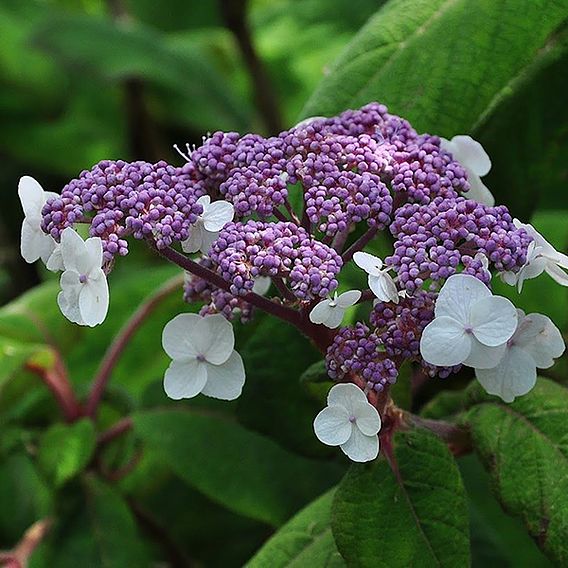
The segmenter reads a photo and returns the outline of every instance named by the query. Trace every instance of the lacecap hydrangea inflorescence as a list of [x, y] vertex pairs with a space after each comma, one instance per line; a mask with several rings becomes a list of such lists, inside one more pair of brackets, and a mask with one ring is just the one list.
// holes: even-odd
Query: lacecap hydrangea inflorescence
[[[559, 284], [568, 285], [568, 257], [554, 249], [532, 226], [513, 219], [505, 205], [497, 205], [481, 179], [492, 165], [481, 145], [466, 135], [447, 140], [434, 135], [417, 133], [405, 119], [389, 113], [384, 104], [372, 103], [330, 118], [315, 116], [274, 137], [216, 131], [186, 155], [182, 165], [104, 160], [68, 183], [59, 194], [44, 192], [34, 179], [22, 177], [19, 190], [26, 217], [22, 229], [22, 254], [29, 263], [41, 258], [51, 270], [63, 270], [59, 303], [65, 315], [80, 324], [95, 325], [105, 320], [109, 292], [100, 276], [110, 274], [117, 257], [128, 254], [128, 238], [140, 239], [186, 271], [184, 296], [188, 302], [203, 301], [200, 316], [178, 317], [164, 332], [164, 348], [173, 361], [165, 375], [166, 394], [176, 399], [202, 394], [228, 400], [238, 397], [245, 382], [244, 366], [234, 347], [231, 319], [249, 321], [258, 307], [295, 325], [323, 351], [329, 377], [337, 383], [329, 392], [328, 405], [313, 422], [316, 434], [324, 443], [340, 447], [354, 461], [374, 460], [379, 450], [380, 413], [402, 365], [410, 361], [431, 376], [447, 377], [465, 365], [473, 368], [485, 389], [509, 402], [534, 386], [537, 367], [550, 366], [565, 346], [555, 325], [545, 316], [518, 312], [509, 300], [491, 294], [491, 281], [495, 276], [520, 287], [523, 281], [547, 271]], [[368, 289], [348, 291], [347, 266], [367, 273]], [[392, 252], [383, 259], [373, 255], [373, 242], [383, 230], [392, 242]], [[81, 247], [72, 233], [80, 223], [87, 225], [89, 237]], [[348, 310], [363, 320], [340, 327]], [[353, 305], [374, 300], [367, 315]]]

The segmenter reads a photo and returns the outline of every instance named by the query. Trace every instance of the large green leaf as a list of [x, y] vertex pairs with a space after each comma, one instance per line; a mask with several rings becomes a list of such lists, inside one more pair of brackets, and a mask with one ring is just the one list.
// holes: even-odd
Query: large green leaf
[[70, 425], [64, 424], [56, 424], [50, 427], [41, 437], [38, 449], [38, 464], [55, 486], [59, 487], [82, 471], [92, 458], [96, 443], [95, 429], [92, 420], [84, 419]]
[[150, 411], [134, 416], [135, 431], [148, 449], [161, 458], [178, 476], [213, 500], [238, 513], [275, 525], [280, 525], [303, 505], [338, 480], [341, 474], [341, 467], [302, 458], [283, 450], [272, 441], [224, 419], [201, 415], [185, 411]]
[[568, 469], [568, 439], [567, 432], [568, 410], [568, 390], [546, 379], [540, 378], [532, 392], [508, 405], [496, 397], [486, 395], [478, 384], [473, 384], [468, 393], [471, 406], [465, 418], [471, 429], [474, 446], [491, 475], [495, 492], [505, 509], [511, 514], [520, 517], [533, 537], [546, 554], [560, 565], [568, 564]]
[[444, 135], [472, 130], [503, 99], [507, 97], [540, 67], [539, 62], [547, 59], [547, 53], [556, 42], [554, 34], [568, 17], [568, 2], [552, 0], [479, 0], [473, 5], [467, 0], [391, 0], [380, 9], [359, 32], [337, 60], [304, 108], [302, 116], [329, 115], [376, 100], [383, 102], [394, 112], [403, 115], [420, 131], [429, 130]]
[[415, 568], [429, 568], [433, 566], [463, 567], [469, 564], [469, 533], [466, 495], [456, 462], [444, 443], [432, 434], [422, 429], [395, 434], [394, 452], [399, 474], [394, 475], [384, 458], [369, 465], [354, 465], [340, 485], [333, 504], [332, 527], [338, 549], [350, 566], [375, 567], [411, 566]]
[[133, 78], [141, 78], [156, 86], [198, 103], [204, 101], [208, 104], [199, 104], [200, 113], [193, 116], [194, 124], [205, 129], [223, 128], [228, 129], [245, 129], [248, 124], [248, 114], [244, 104], [233, 94], [231, 85], [227, 84], [215, 67], [198, 48], [193, 52], [179, 52], [169, 46], [167, 36], [141, 24], [122, 25], [104, 19], [76, 16], [54, 16], [37, 29], [35, 38], [38, 45], [64, 63], [80, 69], [82, 73], [92, 73], [103, 79], [112, 81]]
[[150, 562], [146, 557], [145, 547], [139, 536], [134, 518], [125, 501], [115, 489], [105, 484], [93, 476], [86, 476], [83, 485], [83, 495], [65, 508], [58, 521], [53, 533], [49, 535], [46, 549], [42, 553], [44, 566], [56, 566], [60, 568], [75, 568], [79, 566], [105, 568], [150, 566]]
[[546, 568], [552, 565], [539, 550], [534, 542], [526, 532], [521, 522], [517, 519], [507, 515], [493, 496], [490, 489], [490, 478], [477, 458], [473, 453], [459, 459], [458, 462], [469, 500], [471, 534], [472, 567], [498, 566], [504, 568]]
[[330, 512], [335, 490], [331, 490], [310, 504], [295, 516], [276, 533], [270, 539], [247, 564], [247, 568], [299, 568], [307, 566], [311, 568], [332, 568], [346, 566], [344, 561], [337, 550], [330, 527]]

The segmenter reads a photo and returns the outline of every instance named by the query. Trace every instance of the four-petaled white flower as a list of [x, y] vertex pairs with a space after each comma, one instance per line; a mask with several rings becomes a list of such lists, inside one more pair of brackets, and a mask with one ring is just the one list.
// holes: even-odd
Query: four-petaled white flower
[[522, 310], [518, 310], [519, 321], [515, 333], [507, 343], [505, 354], [499, 364], [491, 369], [476, 369], [476, 377], [487, 392], [500, 397], [507, 403], [513, 402], [516, 397], [526, 394], [534, 387], [537, 377], [536, 368], [546, 369], [554, 365], [554, 358], [560, 357], [565, 349], [564, 341], [559, 330], [547, 316], [535, 313], [526, 315]]
[[203, 212], [198, 218], [195, 224], [191, 226], [189, 238], [182, 243], [182, 249], [187, 253], [192, 253], [200, 251], [204, 254], [208, 253], [213, 243], [218, 237], [219, 233], [223, 227], [233, 219], [234, 213], [234, 208], [232, 204], [223, 200], [216, 201], [211, 204], [211, 198], [207, 195], [199, 198], [196, 202], [203, 207]]
[[466, 171], [470, 185], [470, 190], [464, 196], [485, 205], [492, 206], [496, 203], [494, 197], [488, 188], [482, 183], [481, 178], [489, 173], [492, 164], [488, 155], [480, 143], [467, 135], [458, 135], [449, 140], [441, 137], [441, 148], [452, 154], [453, 158], [458, 161]]
[[495, 367], [504, 355], [506, 344], [515, 331], [518, 319], [516, 309], [508, 299], [492, 295], [486, 285], [471, 275], [457, 274], [448, 278], [441, 290], [435, 304], [435, 319], [424, 329], [420, 344], [421, 355], [428, 363], [439, 366], [454, 366], [462, 363], [473, 368], [483, 369]]
[[558, 283], [564, 286], [568, 286], [568, 256], [556, 250], [532, 225], [521, 223], [518, 219], [514, 219], [514, 224], [516, 228], [525, 230], [534, 240], [529, 245], [527, 252], [527, 259], [523, 267], [517, 273], [509, 272], [503, 272], [502, 279], [508, 284], [513, 285], [517, 285], [519, 293], [521, 292], [524, 281], [539, 276], [544, 271]]
[[351, 290], [342, 293], [338, 296], [336, 291], [332, 298], [327, 298], [319, 302], [310, 312], [309, 318], [312, 323], [318, 324], [322, 324], [332, 329], [337, 328], [341, 323], [347, 309], [357, 303], [361, 297], [361, 292], [358, 290]]
[[357, 252], [352, 256], [355, 263], [368, 274], [368, 281], [369, 287], [378, 299], [384, 302], [393, 302], [398, 304], [399, 300], [399, 294], [395, 282], [388, 272], [390, 268], [383, 268], [384, 264], [381, 259], [368, 253], [362, 252]]
[[378, 433], [381, 427], [381, 420], [377, 409], [369, 403], [363, 391], [353, 384], [337, 384], [329, 391], [327, 399], [328, 406], [317, 415], [314, 421], [314, 430], [316, 435], [321, 442], [330, 446], [340, 446], [341, 450], [354, 462], [365, 462], [375, 459], [379, 452], [379, 442]]
[[163, 348], [172, 361], [165, 374], [164, 387], [166, 394], [171, 398], [176, 400], [194, 397], [200, 393], [215, 398], [226, 400], [236, 399], [241, 393], [245, 380], [245, 372], [242, 358], [234, 349], [234, 335], [232, 326], [222, 315], [216, 314], [203, 317], [195, 314], [180, 314], [172, 319], [164, 328], [162, 338]]
[[61, 291], [58, 296], [57, 300], [62, 313], [71, 321], [81, 325], [94, 326], [103, 322], [107, 314], [109, 302], [109, 292], [106, 276], [101, 267], [103, 259], [102, 242], [99, 237], [88, 238], [85, 242], [72, 228], [68, 227], [61, 234], [61, 255], [65, 269], [60, 279]]
[[21, 230], [21, 254], [26, 262], [32, 263], [41, 258], [49, 270], [62, 270], [59, 251], [54, 255], [58, 245], [50, 235], [45, 234], [41, 228], [42, 209], [47, 200], [58, 195], [53, 192], [46, 192], [36, 180], [29, 176], [24, 176], [19, 180], [18, 193], [25, 215]]

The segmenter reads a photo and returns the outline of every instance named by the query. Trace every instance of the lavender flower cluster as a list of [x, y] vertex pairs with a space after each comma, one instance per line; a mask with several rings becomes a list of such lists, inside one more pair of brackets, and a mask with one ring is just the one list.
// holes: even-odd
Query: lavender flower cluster
[[310, 119], [276, 136], [215, 132], [187, 156], [187, 163], [178, 168], [164, 163], [103, 161], [65, 186], [60, 197], [48, 200], [43, 210], [42, 229], [58, 241], [64, 228], [79, 223], [90, 223], [90, 235], [101, 237], [108, 270], [115, 255], [127, 254], [127, 236], [147, 239], [160, 250], [186, 240], [205, 212], [197, 200], [204, 195], [231, 203], [236, 217], [215, 234], [213, 244], [199, 264], [228, 283], [224, 289], [192, 274], [185, 283], [186, 301], [205, 301], [201, 314], [221, 313], [228, 318], [250, 319], [253, 307], [245, 299], [259, 277], [270, 277], [284, 289], [283, 300], [308, 314], [314, 305], [338, 289], [340, 272], [347, 257], [341, 258], [342, 248], [352, 233], [388, 229], [395, 239], [393, 254], [385, 260], [399, 292], [403, 293], [399, 302], [377, 302], [371, 313], [369, 325], [359, 322], [355, 326], [340, 328], [328, 349], [326, 359], [329, 376], [344, 381], [356, 374], [377, 393], [395, 381], [403, 360], [417, 361], [428, 373], [446, 376], [457, 369], [435, 369], [421, 359], [419, 345], [423, 329], [433, 320], [437, 291], [445, 279], [461, 270], [489, 284], [487, 265], [499, 272], [516, 272], [525, 264], [530, 237], [523, 228], [517, 230], [506, 207], [489, 207], [465, 198], [470, 187], [467, 170], [444, 149], [439, 137], [418, 134], [406, 120], [390, 114], [384, 105], [372, 103], [357, 110], [349, 110], [336, 117]]

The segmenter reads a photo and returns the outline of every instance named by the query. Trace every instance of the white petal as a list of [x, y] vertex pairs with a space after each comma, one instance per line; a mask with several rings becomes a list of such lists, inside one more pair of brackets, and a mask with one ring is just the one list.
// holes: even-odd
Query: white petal
[[186, 240], [181, 243], [182, 250], [187, 253], [194, 253], [200, 250], [203, 240], [203, 234], [204, 230], [203, 225], [201, 221], [197, 221], [194, 225], [190, 227], [189, 232], [189, 236]]
[[309, 317], [310, 321], [315, 324], [323, 324], [329, 318], [332, 313], [334, 309], [330, 304], [330, 299], [324, 299], [317, 304], [310, 312]]
[[192, 337], [192, 342], [198, 354], [202, 354], [209, 363], [216, 365], [220, 365], [226, 362], [232, 353], [234, 346], [234, 332], [232, 326], [225, 317], [219, 314], [215, 314], [200, 319], [195, 326], [195, 332]]
[[478, 203], [492, 207], [495, 205], [495, 199], [492, 193], [482, 181], [480, 177], [474, 172], [468, 169], [468, 180], [470, 184], [470, 190], [462, 195], [466, 198], [473, 200]]
[[203, 228], [201, 236], [202, 240], [200, 250], [203, 254], [208, 255], [214, 242], [216, 241], [219, 235], [219, 232], [210, 232], [204, 229]]
[[342, 293], [338, 296], [337, 300], [337, 304], [339, 307], [346, 308], [354, 305], [358, 302], [362, 295], [361, 291], [357, 290], [351, 290]]
[[566, 272], [556, 264], [549, 262], [546, 265], [545, 269], [548, 275], [552, 277], [557, 283], [563, 286], [568, 286], [568, 273]]
[[435, 313], [436, 317], [443, 316], [449, 316], [457, 320], [466, 325], [469, 325], [470, 314], [472, 305], [482, 298], [490, 297], [491, 293], [487, 286], [473, 276], [464, 274], [457, 274], [449, 277], [441, 289], [435, 304]]
[[366, 436], [357, 428], [353, 428], [351, 436], [348, 441], [340, 446], [343, 452], [354, 462], [365, 462], [373, 460], [378, 456], [379, 450], [379, 440], [377, 435], [371, 436]]
[[422, 334], [420, 345], [420, 351], [424, 360], [431, 364], [439, 366], [452, 366], [460, 364], [467, 359], [470, 353], [472, 340], [471, 336], [466, 333], [462, 324], [451, 317], [445, 316], [435, 318], [430, 324], [428, 324]]
[[220, 200], [212, 203], [205, 209], [202, 218], [205, 229], [210, 232], [218, 232], [228, 223], [233, 219], [234, 213], [234, 208], [232, 204], [224, 200]]
[[371, 290], [380, 301], [387, 302], [393, 302], [398, 305], [399, 301], [399, 297], [397, 288], [391, 276], [385, 272], [380, 272], [379, 275], [368, 275], [368, 283]]
[[381, 427], [381, 418], [376, 408], [366, 401], [366, 402], [355, 405], [354, 410], [355, 424], [363, 434], [369, 436], [377, 434]]
[[314, 431], [318, 439], [323, 443], [330, 446], [338, 446], [348, 441], [352, 433], [353, 426], [349, 419], [349, 414], [345, 408], [341, 406], [334, 405], [325, 408], [317, 414], [313, 424]]
[[20, 178], [18, 186], [18, 193], [25, 216], [31, 220], [41, 219], [41, 211], [46, 199], [43, 189], [39, 183], [33, 178], [29, 176], [24, 176]]
[[447, 152], [451, 153], [453, 155], [457, 153], [457, 148], [455, 144], [451, 141], [443, 137], [440, 137], [440, 147]]
[[20, 247], [21, 255], [27, 263], [32, 263], [41, 258], [44, 261], [48, 259], [55, 248], [56, 243], [52, 237], [44, 233], [38, 223], [27, 218], [22, 222]]
[[64, 229], [61, 235], [61, 252], [64, 265], [66, 270], [73, 270], [80, 274], [88, 274], [90, 267], [89, 257], [85, 243], [78, 233], [70, 227]]
[[98, 237], [90, 237], [85, 242], [85, 248], [87, 252], [89, 262], [91, 270], [94, 269], [100, 269], [103, 263], [103, 259], [102, 240]]
[[207, 374], [206, 365], [193, 359], [188, 361], [172, 361], [165, 373], [164, 380], [164, 389], [168, 397], [175, 400], [194, 397], [201, 392], [207, 381]]
[[326, 320], [322, 323], [327, 327], [331, 329], [335, 329], [340, 326], [343, 320], [345, 313], [345, 309], [337, 306], [334, 308], [332, 308], [330, 313]]
[[352, 383], [341, 383], [333, 386], [330, 390], [327, 397], [327, 402], [329, 406], [337, 405], [345, 408], [349, 414], [354, 416], [355, 408], [357, 408], [360, 404], [367, 403], [367, 398], [364, 392], [358, 387]]
[[47, 269], [51, 271], [56, 272], [64, 270], [63, 258], [62, 257], [60, 244], [55, 243], [55, 247], [52, 252], [47, 261], [46, 264]]
[[503, 357], [507, 348], [507, 343], [494, 347], [489, 347], [481, 343], [474, 337], [472, 337], [471, 348], [470, 354], [463, 363], [465, 365], [473, 368], [482, 369], [493, 368], [499, 364]]
[[521, 348], [532, 356], [538, 368], [550, 368], [554, 363], [554, 359], [560, 357], [563, 353], [565, 349], [565, 344], [561, 333], [551, 320], [548, 317], [541, 314], [529, 314], [520, 321], [517, 331], [512, 339], [512, 344]]
[[84, 325], [79, 308], [79, 294], [80, 286], [76, 286], [76, 287], [63, 290], [58, 294], [57, 301], [59, 307], [63, 315], [70, 321], [80, 325]]
[[473, 333], [478, 340], [485, 345], [493, 347], [506, 343], [513, 335], [517, 327], [518, 320], [517, 311], [515, 307], [508, 299], [496, 296], [484, 298], [472, 305], [470, 321], [473, 329]]
[[239, 397], [242, 391], [245, 381], [245, 370], [241, 356], [234, 350], [227, 360], [222, 365], [215, 365], [207, 364], [207, 381], [201, 392], [207, 396], [223, 400], [233, 400]]
[[197, 199], [197, 204], [201, 205], [204, 211], [208, 208], [211, 202], [211, 199], [209, 195], [204, 195]]
[[467, 135], [457, 135], [452, 138], [452, 142], [457, 154], [454, 158], [473, 171], [479, 176], [483, 177], [489, 173], [492, 164], [489, 156], [481, 144], [477, 141]]
[[353, 259], [356, 264], [362, 269], [369, 274], [377, 276], [384, 265], [381, 259], [373, 255], [364, 252], [358, 251], [353, 255]]
[[263, 296], [267, 293], [271, 285], [271, 278], [264, 276], [258, 276], [254, 281], [252, 292], [257, 294]]
[[513, 402], [516, 396], [520, 396], [525, 394], [531, 390], [535, 385], [537, 376], [536, 371], [536, 365], [530, 355], [520, 348], [516, 347], [511, 347], [507, 352], [498, 366], [492, 369], [484, 370], [480, 370], [476, 369], [476, 377], [487, 392], [500, 397], [507, 403]]
[[81, 317], [85, 324], [91, 327], [102, 323], [105, 319], [108, 311], [109, 303], [109, 292], [106, 277], [99, 267], [99, 273], [95, 273], [90, 276], [88, 281], [83, 285], [79, 293], [79, 306]]
[[500, 275], [502, 281], [507, 284], [513, 286], [517, 285], [518, 279], [518, 273], [515, 273], [511, 271], [505, 271], [507, 272], [502, 272]]
[[162, 335], [162, 346], [167, 355], [174, 360], [184, 360], [193, 359], [199, 354], [193, 344], [193, 339], [198, 322], [202, 319], [198, 314], [187, 314], [179, 314], [169, 321], [164, 328]]
[[301, 121], [293, 127], [294, 129], [303, 128], [315, 121], [321, 120], [325, 120], [326, 118], [327, 117], [319, 116], [314, 116], [305, 119]]

